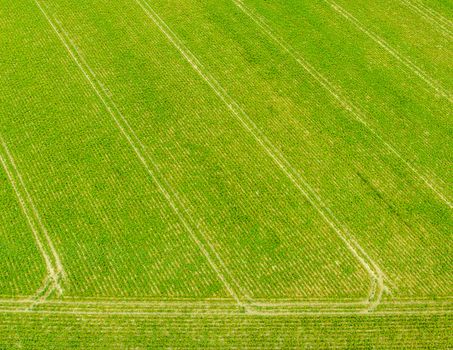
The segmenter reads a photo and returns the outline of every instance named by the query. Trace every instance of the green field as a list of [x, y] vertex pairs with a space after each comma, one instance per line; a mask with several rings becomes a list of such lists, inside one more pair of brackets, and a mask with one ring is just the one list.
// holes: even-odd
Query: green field
[[452, 242], [453, 224], [453, 2], [438, 0], [325, 0], [313, 1], [205, 0], [0, 0], [0, 259], [0, 348], [302, 348], [451, 348], [453, 304]]

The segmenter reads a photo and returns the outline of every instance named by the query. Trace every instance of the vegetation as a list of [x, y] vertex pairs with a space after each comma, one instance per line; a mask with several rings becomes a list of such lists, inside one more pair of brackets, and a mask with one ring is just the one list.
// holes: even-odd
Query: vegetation
[[335, 347], [450, 347], [451, 300], [452, 160], [452, 26], [447, 4], [419, 0], [379, 1], [256, 1], [136, 0], [108, 1], [0, 0], [0, 69], [0, 243], [4, 272], [0, 277], [0, 347], [93, 347], [100, 342], [108, 347]]

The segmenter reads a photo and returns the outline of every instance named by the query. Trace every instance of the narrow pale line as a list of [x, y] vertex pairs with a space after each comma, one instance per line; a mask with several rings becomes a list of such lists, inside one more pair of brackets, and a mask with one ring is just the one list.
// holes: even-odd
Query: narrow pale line
[[[73, 49], [81, 63], [82, 68], [84, 65], [91, 74], [93, 80], [104, 94], [105, 99], [103, 101], [106, 108], [109, 109], [106, 100], [108, 100], [114, 112], [118, 113], [121, 121], [124, 121], [126, 126], [126, 134], [128, 131], [129, 135], [132, 135], [131, 139], [141, 146], [145, 153], [145, 148], [143, 144], [136, 134], [111, 98], [106, 92], [103, 84], [99, 81], [91, 68], [80, 53], [75, 45], [70, 38], [66, 31], [62, 27], [58, 20], [54, 18], [59, 30], [64, 34], [63, 38], [69, 43], [68, 47], [72, 46]], [[205, 239], [208, 247], [217, 259], [225, 271], [236, 286], [237, 288], [241, 289], [240, 285], [234, 279], [226, 266], [207, 236], [203, 233], [201, 228], [197, 228], [203, 239]], [[179, 211], [183, 213], [188, 213], [188, 210], [179, 198], [179, 194], [171, 187], [165, 179], [161, 175], [161, 180], [163, 183], [162, 189], [166, 187], [170, 192], [170, 198], [172, 194], [174, 198], [171, 203], [179, 203], [183, 210]], [[157, 166], [150, 157], [147, 158], [151, 160], [151, 163], [156, 173], [160, 175]], [[197, 227], [191, 215], [187, 214], [189, 221], [193, 226]], [[198, 240], [198, 238], [194, 238], [202, 245], [204, 244]], [[88, 79], [90, 74], [85, 74]], [[94, 83], [92, 88], [96, 88]], [[161, 189], [159, 182], [158, 184], [159, 188]], [[240, 290], [242, 294], [247, 295]], [[103, 97], [98, 94], [101, 99]], [[180, 210], [177, 207], [176, 210]], [[204, 245], [202, 249], [205, 249]]]
[[157, 316], [162, 317], [189, 316], [191, 317], [206, 316], [244, 316], [242, 317], [259, 316], [278, 317], [319, 316], [326, 317], [330, 316], [334, 317], [339, 316], [361, 316], [368, 317], [412, 315], [450, 315], [453, 313], [449, 310], [395, 310], [368, 312], [346, 311], [339, 311], [335, 312], [329, 311], [324, 312], [308, 311], [296, 311], [292, 312], [284, 311], [265, 312], [252, 310], [247, 312], [235, 311], [196, 310], [186, 311], [169, 311], [165, 312], [159, 311], [112, 311], [106, 310], [102, 311], [58, 310], [46, 310], [8, 309], [0, 309], [0, 313], [11, 314], [49, 315], [75, 315], [73, 316], [84, 315], [123, 316], [138, 317], [136, 316], [153, 317]]
[[[100, 90], [96, 87], [95, 78], [91, 77], [79, 59], [80, 55], [76, 52], [74, 53], [69, 44], [57, 28], [54, 22], [43, 8], [38, 0], [35, 0], [35, 2], [69, 54], [90, 84], [96, 94], [107, 110], [123, 136], [127, 141], [144, 167], [163, 195], [170, 205], [172, 209], [206, 258], [209, 264], [213, 269], [228, 291], [240, 306], [244, 306], [242, 302], [213, 260], [201, 241], [200, 241], [183, 215], [186, 210], [181, 211], [177, 206], [169, 193], [163, 186], [157, 177], [155, 172], [151, 169], [145, 157], [137, 146], [138, 138], [134, 132], [134, 137], [137, 141], [133, 139], [117, 117], [114, 111], [118, 110], [115, 105], [108, 97], [104, 97]], [[157, 169], [155, 164], [151, 162], [153, 167]], [[115, 106], [113, 110], [110, 106], [111, 103], [114, 107]], [[131, 127], [127, 123], [128, 130]], [[180, 205], [184, 208], [184, 206], [180, 201]], [[89, 67], [89, 72], [93, 72]], [[106, 100], [110, 100], [110, 104]], [[138, 143], [139, 147], [142, 144]], [[217, 254], [214, 249], [214, 254]], [[230, 276], [233, 281], [235, 280]], [[88, 67], [85, 61], [85, 65]]]
[[[206, 73], [204, 67], [200, 62], [163, 20], [151, 7], [148, 2], [140, 0], [134, 0], [143, 10], [146, 14], [195, 70], [211, 88], [243, 126], [255, 139], [258, 143], [304, 196], [337, 234], [349, 250], [361, 264], [369, 274], [371, 279], [376, 281], [375, 287], [377, 291], [372, 287], [370, 294], [370, 298], [376, 295], [375, 301], [370, 300], [370, 307], [374, 307], [381, 299], [384, 287], [383, 274], [379, 267], [367, 255], [363, 256], [358, 252], [365, 252], [357, 242], [349, 237], [349, 233], [311, 187], [292, 166], [248, 116], [213, 77]], [[371, 267], [366, 260], [367, 257], [371, 262]]]
[[[201, 302], [199, 301], [216, 303], [217, 302], [234, 302], [230, 297], [210, 297], [206, 298], [195, 295], [190, 296], [172, 297], [163, 297], [155, 295], [147, 295], [132, 297], [124, 296], [126, 297], [104, 296], [86, 296], [76, 295], [70, 296], [66, 295], [58, 301], [66, 301], [97, 302], [97, 301], [106, 302], [112, 301], [113, 302], [129, 302], [133, 303], [150, 302], [160, 302], [164, 301], [173, 302]], [[0, 303], [2, 299], [0, 296]], [[8, 298], [7, 300], [12, 299]]]
[[[451, 204], [447, 198], [440, 192], [416, 169], [399, 154], [399, 152], [379, 135], [364, 119], [364, 113], [356, 106], [346, 100], [341, 94], [323, 75], [297, 54], [295, 50], [287, 43], [282, 39], [276, 36], [268, 25], [262, 20], [255, 15], [247, 8], [245, 6], [241, 0], [232, 0], [239, 9], [256, 23], [259, 28], [279, 46], [287, 53], [326, 89], [334, 98], [338, 100], [341, 105], [348, 111], [380, 141], [399, 159], [413, 172], [450, 208], [452, 208]], [[374, 303], [371, 305], [370, 309], [376, 308], [382, 297], [383, 290], [381, 290]], [[374, 296], [374, 288], [371, 289], [370, 296]], [[370, 259], [365, 251], [361, 251]]]
[[53, 315], [112, 315], [135, 316], [154, 316], [177, 315], [181, 316], [192, 315], [201, 315], [205, 314], [210, 315], [231, 315], [242, 314], [235, 311], [220, 311], [216, 312], [204, 310], [197, 310], [193, 312], [167, 311], [169, 312], [153, 311], [128, 311], [130, 312], [124, 311], [80, 311], [60, 310], [44, 311], [36, 309], [32, 310], [24, 309], [23, 310], [19, 309], [14, 310], [12, 309], [0, 309], [0, 313], [36, 314]]
[[367, 305], [369, 303], [366, 301], [356, 301], [358, 302], [340, 301], [342, 300], [337, 301], [313, 302], [307, 301], [298, 300], [294, 301], [284, 301], [280, 302], [276, 301], [272, 301], [268, 302], [264, 301], [254, 301], [254, 306], [259, 307], [318, 307], [362, 307]]
[[178, 301], [164, 300], [152, 302], [140, 301], [135, 302], [125, 301], [74, 301], [56, 300], [48, 301], [45, 305], [53, 305], [57, 306], [59, 305], [66, 306], [64, 305], [77, 306], [111, 306], [115, 307], [124, 306], [150, 307], [155, 306], [176, 306], [180, 307], [193, 306], [226, 306], [237, 306], [237, 302], [232, 299], [229, 301], [225, 301], [211, 302], [202, 300], [196, 301], [186, 301], [188, 302]]
[[[225, 300], [225, 299], [213, 301], [209, 300], [203, 300], [185, 301], [168, 299], [164, 299], [152, 301], [131, 301], [127, 299], [110, 300], [61, 300], [46, 300], [45, 308], [56, 307], [92, 307], [112, 307], [121, 309], [144, 307], [233, 307], [237, 307], [237, 303], [232, 299]], [[328, 300], [323, 302], [321, 301], [312, 302], [308, 300], [304, 305], [299, 305], [298, 300], [296, 304], [286, 301], [278, 302], [270, 299], [268, 303], [255, 302], [254, 306], [275, 308], [280, 307], [297, 307], [301, 306], [312, 307], [354, 307], [363, 305], [359, 302], [343, 301], [340, 299], [336, 301]], [[438, 300], [426, 299], [402, 299], [381, 301], [380, 308], [397, 307], [423, 306], [436, 307], [449, 307], [453, 306], [453, 300], [450, 298]], [[30, 298], [26, 299], [2, 298], [0, 304], [30, 304]]]
[[451, 29], [453, 26], [453, 22], [432, 8], [427, 5], [422, 1], [418, 0], [412, 0], [414, 5], [425, 11], [435, 20], [450, 28], [449, 30], [451, 33]]
[[7, 146], [3, 139], [1, 139], [2, 144], [7, 156], [8, 157], [19, 180], [20, 185], [23, 189], [26, 195], [26, 198], [31, 207], [33, 213], [42, 232], [53, 257], [55, 261], [56, 267], [56, 275], [57, 279], [55, 279], [56, 284], [60, 294], [62, 291], [58, 283], [58, 279], [60, 274], [64, 277], [64, 269], [60, 258], [48, 233], [46, 228], [42, 222], [39, 212], [37, 210], [24, 182], [23, 178], [16, 165], [14, 159]]
[[416, 2], [412, 2], [411, 0], [399, 0], [400, 2], [418, 14], [428, 22], [432, 25], [433, 29], [434, 28], [442, 34], [451, 39], [452, 35], [451, 29], [450, 31], [448, 27], [447, 27], [440, 21], [436, 18], [432, 16], [425, 10], [417, 5]]
[[277, 36], [268, 25], [248, 8], [244, 4], [241, 0], [232, 0], [236, 6], [254, 22], [262, 31], [288, 54], [308, 73], [327, 91], [337, 100], [340, 105], [347, 111], [375, 137], [380, 142], [400, 161], [445, 204], [451, 209], [453, 208], [452, 203], [443, 193], [437, 189], [435, 185], [413, 165], [402, 156], [400, 152], [395, 149], [395, 147], [388, 142], [366, 121], [367, 117], [361, 108], [345, 98], [338, 88], [334, 85], [322, 74], [310, 64], [288, 43], [283, 39]]
[[[114, 307], [129, 306], [143, 307], [162, 306], [176, 306], [180, 307], [191, 306], [228, 306], [237, 305], [231, 298], [231, 301], [208, 302], [203, 300], [198, 301], [186, 302], [181, 301], [179, 302], [174, 302], [170, 300], [164, 300], [153, 302], [145, 302], [147, 301], [139, 302], [117, 301], [77, 301], [79, 300], [71, 301], [57, 300], [47, 301], [46, 305], [51, 306], [56, 306], [60, 305], [63, 306], [67, 305], [72, 306], [87, 306], [85, 307], [94, 306], [110, 306]], [[253, 306], [264, 307], [277, 307], [286, 306], [295, 307], [299, 306], [314, 307], [335, 307], [339, 306], [344, 307], [361, 307], [365, 304], [363, 302], [337, 301], [329, 301], [331, 300], [323, 302], [313, 302], [307, 301], [304, 303], [298, 302], [294, 303], [288, 302], [277, 303], [269, 302], [271, 303], [262, 302], [254, 303]]]
[[380, 46], [412, 72], [420, 78], [436, 92], [440, 95], [446, 98], [449, 102], [453, 103], [453, 98], [449, 92], [443, 88], [441, 84], [432, 78], [419, 67], [407, 58], [403, 56], [394, 48], [382, 38], [364, 27], [360, 21], [338, 4], [331, 0], [323, 0], [328, 4], [339, 14], [350, 22], [359, 30], [365, 34]]
[[[385, 301], [380, 304], [380, 308], [376, 311], [363, 309], [360, 305], [351, 305], [339, 303], [332, 305], [305, 305], [304, 307], [291, 305], [276, 305], [265, 307], [256, 307], [244, 310], [238, 309], [238, 304], [234, 302], [224, 303], [198, 303], [177, 304], [165, 301], [161, 303], [146, 305], [128, 302], [120, 303], [62, 302], [58, 300], [48, 300], [45, 304], [38, 301], [32, 304], [28, 303], [26, 308], [22, 307], [2, 308], [0, 303], [0, 312], [21, 313], [70, 314], [76, 315], [80, 314], [91, 315], [99, 314], [110, 315], [129, 315], [133, 316], [142, 315], [195, 315], [199, 314], [214, 315], [242, 315], [281, 316], [314, 315], [324, 316], [329, 315], [363, 315], [436, 314], [453, 314], [452, 303], [436, 303], [432, 300], [428, 303], [422, 303], [404, 302], [398, 303]], [[152, 307], [156, 309], [146, 309]]]
[[396, 316], [407, 315], [449, 315], [453, 313], [451, 311], [441, 310], [394, 310], [384, 311], [356, 312], [352, 311], [324, 312], [313, 312], [309, 311], [305, 312], [301, 311], [289, 312], [282, 311], [268, 312], [257, 312], [252, 310], [247, 315], [266, 316], [280, 316], [278, 317], [287, 316], [287, 317], [294, 316], [304, 316], [302, 315], [311, 316], [365, 316], [369, 317], [382, 316], [388, 316], [392, 315]]

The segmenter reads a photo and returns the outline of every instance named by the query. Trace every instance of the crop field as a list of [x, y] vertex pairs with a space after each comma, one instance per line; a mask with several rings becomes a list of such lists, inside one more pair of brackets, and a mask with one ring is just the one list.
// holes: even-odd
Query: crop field
[[7, 348], [317, 348], [453, 348], [453, 260], [453, 3], [449, 0], [273, 0], [0, 0], [0, 348]]

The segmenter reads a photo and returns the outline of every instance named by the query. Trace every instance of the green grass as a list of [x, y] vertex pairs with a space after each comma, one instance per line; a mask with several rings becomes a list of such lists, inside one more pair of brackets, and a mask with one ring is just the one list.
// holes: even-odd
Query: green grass
[[0, 245], [0, 259], [2, 262], [2, 271], [0, 274], [1, 296], [7, 298], [13, 296], [22, 296], [32, 294], [40, 287], [41, 280], [45, 277], [45, 270], [44, 263], [40, 256], [32, 235], [27, 225], [27, 221], [22, 215], [21, 209], [16, 197], [4, 172], [0, 173], [0, 212], [2, 213], [0, 223], [1, 242]]
[[299, 318], [269, 318], [256, 316], [216, 317], [202, 317], [192, 316], [133, 318], [125, 316], [115, 317], [87, 317], [40, 315], [1, 315], [0, 347], [9, 348], [13, 346], [20, 348], [46, 349], [79, 348], [101, 349], [110, 348], [157, 348], [204, 348], [215, 349], [220, 348], [315, 349], [325, 349], [338, 348], [353, 349], [362, 348], [367, 349], [382, 348], [386, 349], [417, 348], [446, 348], [453, 346], [450, 335], [451, 316], [414, 316], [362, 317], [358, 316], [345, 318], [340, 317], [326, 318], [311, 317]]
[[[451, 46], [444, 29], [401, 2], [291, 1], [144, 1], [0, 0], [0, 69], [0, 154], [4, 164], [0, 173], [0, 256], [6, 268], [0, 279], [0, 315], [2, 321], [0, 347], [90, 347], [102, 343], [106, 347], [205, 347], [313, 348], [338, 346], [345, 348], [449, 346], [448, 326], [451, 321], [451, 272], [452, 192], [451, 55]], [[50, 263], [46, 286], [40, 293], [48, 255]], [[422, 2], [446, 16], [443, 4]]]

